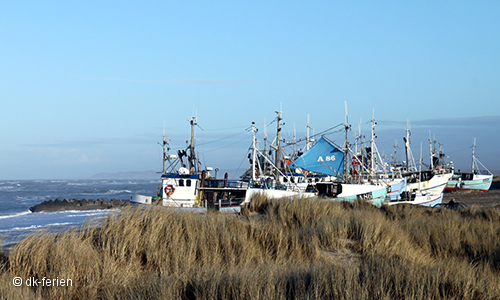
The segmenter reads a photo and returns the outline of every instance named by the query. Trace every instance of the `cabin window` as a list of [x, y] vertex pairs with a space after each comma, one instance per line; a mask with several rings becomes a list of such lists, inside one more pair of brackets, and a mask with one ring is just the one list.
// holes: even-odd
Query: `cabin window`
[[179, 181], [179, 186], [184, 186], [184, 181], [185, 180], [181, 179]]
[[190, 187], [191, 185], [191, 180], [186, 180], [186, 186]]

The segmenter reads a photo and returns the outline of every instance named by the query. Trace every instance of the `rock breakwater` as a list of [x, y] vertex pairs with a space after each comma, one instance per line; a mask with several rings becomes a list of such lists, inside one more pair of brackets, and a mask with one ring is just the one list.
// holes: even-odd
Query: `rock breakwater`
[[29, 208], [30, 212], [50, 212], [70, 210], [90, 210], [103, 209], [122, 208], [131, 204], [129, 200], [117, 199], [106, 200], [104, 199], [93, 200], [93, 199], [88, 200], [84, 199], [64, 199], [56, 198], [58, 199], [45, 201], [41, 203]]

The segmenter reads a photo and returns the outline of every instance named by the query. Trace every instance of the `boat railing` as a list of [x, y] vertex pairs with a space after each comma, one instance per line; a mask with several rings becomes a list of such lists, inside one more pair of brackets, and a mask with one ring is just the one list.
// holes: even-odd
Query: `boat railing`
[[205, 180], [204, 187], [207, 188], [225, 188], [223, 187], [232, 188], [247, 188], [248, 186], [248, 182], [247, 182], [232, 180], [225, 181], [224, 179], [210, 179], [206, 181]]

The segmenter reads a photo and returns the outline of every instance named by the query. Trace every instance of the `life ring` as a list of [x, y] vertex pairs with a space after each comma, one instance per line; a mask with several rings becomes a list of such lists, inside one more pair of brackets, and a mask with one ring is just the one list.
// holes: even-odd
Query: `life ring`
[[169, 196], [171, 196], [175, 191], [175, 187], [174, 189], [173, 185], [167, 185], [165, 188], [165, 193]]

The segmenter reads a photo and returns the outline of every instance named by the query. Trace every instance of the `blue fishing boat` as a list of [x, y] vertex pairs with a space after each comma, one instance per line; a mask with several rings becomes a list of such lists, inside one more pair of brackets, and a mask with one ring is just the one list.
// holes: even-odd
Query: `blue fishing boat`
[[[459, 172], [455, 173], [453, 177], [447, 182], [445, 189], [447, 191], [455, 191], [459, 190], [470, 191], [478, 191], [485, 192], [489, 190], [491, 186], [493, 179], [493, 174], [476, 158], [475, 153], [476, 140], [474, 137], [474, 141], [472, 151], [472, 165], [471, 172]], [[483, 167], [485, 171], [479, 170], [479, 164]], [[483, 171], [489, 174], [482, 174]]]
[[478, 191], [485, 192], [489, 190], [491, 186], [493, 178], [493, 174], [487, 175], [483, 175], [471, 173], [456, 173], [451, 180], [449, 180], [445, 188], [446, 191], [454, 191], [458, 190], [471, 191]]

